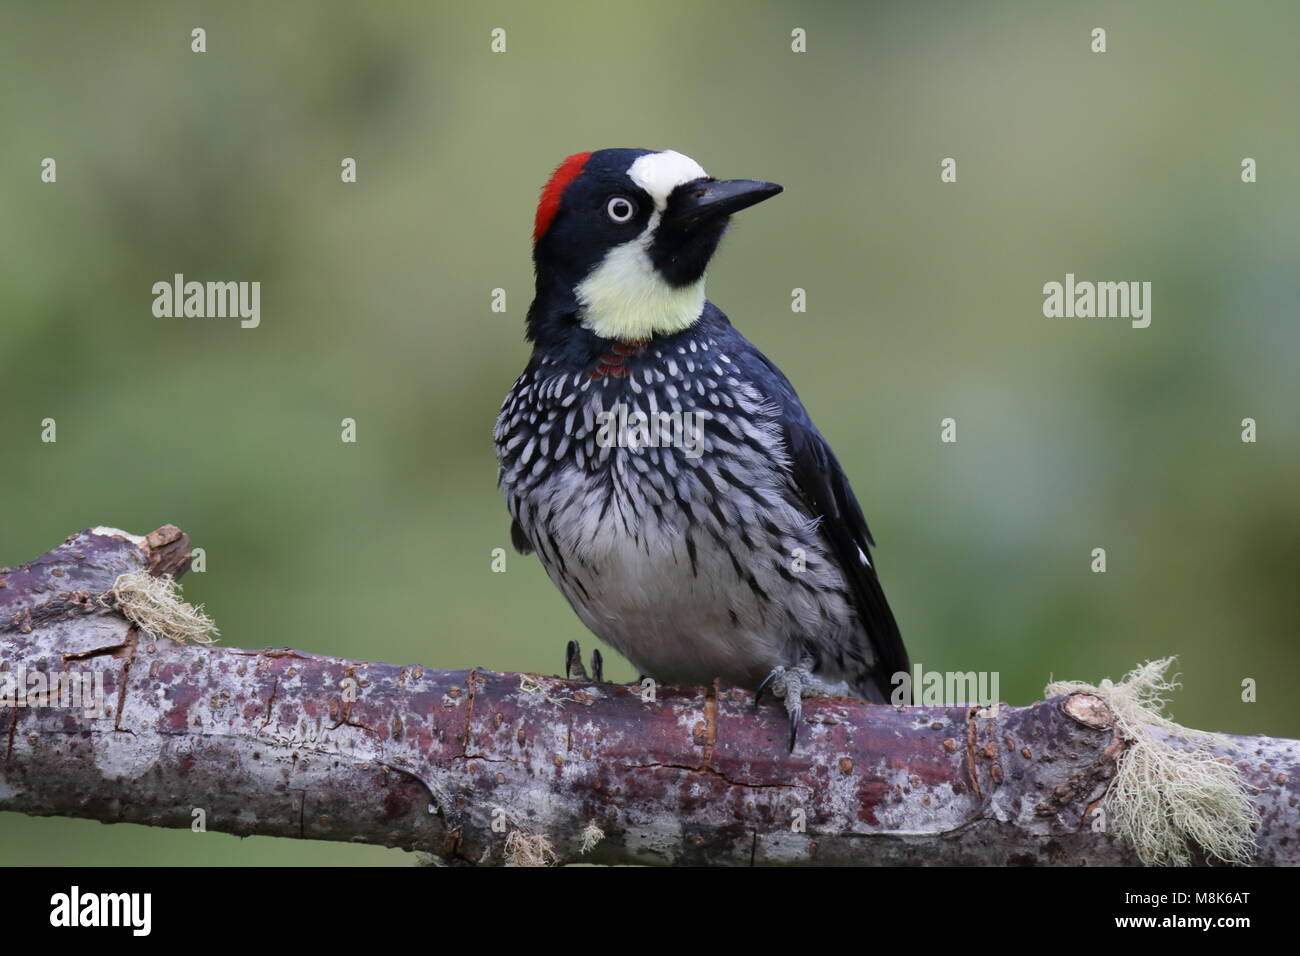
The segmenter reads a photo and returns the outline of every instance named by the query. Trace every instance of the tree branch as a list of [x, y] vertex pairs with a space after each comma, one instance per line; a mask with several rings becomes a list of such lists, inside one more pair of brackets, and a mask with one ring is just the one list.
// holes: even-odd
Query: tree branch
[[[785, 711], [773, 705], [754, 710], [747, 690], [659, 688], [651, 701], [637, 687], [477, 670], [450, 671], [328, 658], [285, 649], [248, 650], [178, 644], [132, 626], [103, 596], [126, 570], [179, 574], [189, 565], [188, 538], [169, 525], [142, 539], [109, 529], [86, 530], [30, 564], [0, 570], [0, 675], [83, 675], [102, 682], [102, 699], [92, 712], [64, 706], [0, 706], [0, 810], [175, 827], [203, 826], [222, 832], [358, 842], [422, 850], [451, 863], [566, 862], [740, 865], [830, 863], [961, 864], [1134, 864], [1134, 852], [1113, 834], [1093, 831], [1092, 820], [1124, 747], [1104, 702], [1088, 695], [1071, 695], [981, 716], [975, 707], [881, 707], [841, 699], [805, 701], [805, 727], [794, 755], [785, 752]], [[1264, 737], [1229, 737], [1218, 751], [1238, 766], [1260, 812], [1257, 864], [1300, 864], [1298, 742]]]

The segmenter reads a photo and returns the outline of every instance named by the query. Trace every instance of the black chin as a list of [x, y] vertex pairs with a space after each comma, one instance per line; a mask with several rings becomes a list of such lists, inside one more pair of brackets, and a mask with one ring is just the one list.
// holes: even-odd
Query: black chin
[[730, 220], [730, 215], [782, 192], [780, 185], [747, 179], [721, 181], [705, 178], [678, 186], [670, 195], [649, 251], [653, 265], [669, 284], [678, 287], [692, 284], [702, 277]]
[[674, 222], [667, 216], [661, 221], [649, 250], [649, 254], [652, 264], [665, 281], [675, 287], [684, 287], [695, 283], [702, 277], [730, 221], [730, 217], [722, 214], [690, 227]]

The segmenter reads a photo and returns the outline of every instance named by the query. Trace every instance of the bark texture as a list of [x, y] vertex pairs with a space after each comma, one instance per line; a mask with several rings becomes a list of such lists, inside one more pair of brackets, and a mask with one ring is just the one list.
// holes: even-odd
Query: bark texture
[[[641, 687], [484, 671], [450, 671], [321, 657], [284, 648], [259, 650], [181, 645], [139, 630], [99, 598], [125, 570], [180, 574], [189, 564], [188, 540], [169, 525], [143, 538], [108, 529], [85, 530], [29, 565], [0, 569], [0, 671], [102, 675], [102, 708], [0, 706], [0, 810], [185, 828], [199, 819], [211, 831], [379, 844], [426, 851], [449, 863], [560, 862], [738, 865], [765, 864], [1135, 864], [1132, 850], [1091, 823], [1122, 748], [1105, 705], [1095, 697], [1074, 695], [984, 714], [967, 707], [889, 707], [838, 699], [806, 701], [799, 746], [787, 754], [784, 710], [770, 703], [755, 711], [747, 690], [658, 687], [654, 701], [643, 699]], [[1235, 737], [1221, 752], [1240, 767], [1261, 811], [1257, 864], [1300, 863], [1300, 744], [1268, 737]]]

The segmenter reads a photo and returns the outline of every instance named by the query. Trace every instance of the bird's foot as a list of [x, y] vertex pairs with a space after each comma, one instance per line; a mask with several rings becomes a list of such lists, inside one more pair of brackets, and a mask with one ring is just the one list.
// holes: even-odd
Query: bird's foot
[[591, 656], [591, 667], [592, 675], [589, 679], [587, 670], [582, 661], [580, 643], [574, 639], [567, 643], [565, 662], [565, 675], [568, 680], [586, 680], [591, 679], [597, 682], [603, 682], [603, 659], [599, 649], [594, 649]]
[[790, 722], [789, 741], [789, 751], [793, 751], [796, 741], [802, 713], [802, 698], [834, 696], [836, 689], [811, 673], [810, 666], [806, 663], [792, 667], [776, 666], [761, 683], [755, 693], [754, 705], [756, 709], [766, 692], [784, 701]]

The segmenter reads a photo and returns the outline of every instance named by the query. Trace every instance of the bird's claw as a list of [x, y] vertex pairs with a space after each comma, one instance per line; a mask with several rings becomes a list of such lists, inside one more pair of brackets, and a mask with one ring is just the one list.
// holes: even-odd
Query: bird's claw
[[755, 709], [759, 704], [765, 691], [769, 691], [774, 697], [783, 700], [789, 717], [789, 751], [793, 752], [802, 715], [802, 697], [826, 696], [827, 692], [821, 681], [814, 677], [806, 665], [792, 667], [776, 666], [760, 684], [755, 693]]
[[575, 640], [571, 640], [567, 643], [565, 657], [565, 675], [568, 680], [588, 680], [588, 675], [581, 659], [581, 650], [579, 642]]
[[603, 659], [599, 649], [594, 649], [591, 656], [591, 665], [592, 677], [589, 678], [587, 670], [582, 661], [580, 643], [575, 640], [570, 640], [566, 646], [565, 667], [565, 675], [568, 680], [587, 680], [591, 679], [597, 682], [603, 682]]
[[770, 673], [763, 680], [756, 689], [754, 695], [753, 708], [757, 710], [763, 697], [765, 691], [784, 669], [778, 666]]

